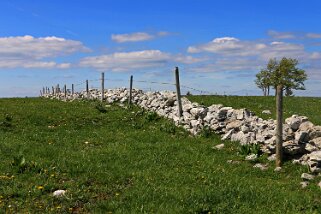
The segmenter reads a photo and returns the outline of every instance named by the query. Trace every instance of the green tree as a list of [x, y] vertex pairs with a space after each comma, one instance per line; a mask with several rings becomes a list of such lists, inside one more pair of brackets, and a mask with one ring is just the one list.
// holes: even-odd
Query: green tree
[[283, 57], [279, 62], [275, 59], [270, 59], [268, 63], [266, 68], [261, 70], [256, 76], [255, 82], [257, 86], [263, 90], [264, 95], [269, 95], [269, 91], [270, 87], [276, 88], [278, 85], [282, 85], [282, 86], [286, 96], [293, 96], [293, 90], [305, 90], [304, 82], [307, 78], [307, 74], [306, 74], [305, 70], [301, 69], [297, 67], [298, 63], [297, 59]]
[[270, 93], [270, 87], [272, 86], [271, 79], [272, 74], [276, 66], [277, 62], [275, 59], [270, 59], [268, 63], [266, 68], [261, 70], [257, 75], [256, 73], [256, 78], [255, 82], [257, 86], [261, 89], [262, 89], [264, 96], [268, 96]]

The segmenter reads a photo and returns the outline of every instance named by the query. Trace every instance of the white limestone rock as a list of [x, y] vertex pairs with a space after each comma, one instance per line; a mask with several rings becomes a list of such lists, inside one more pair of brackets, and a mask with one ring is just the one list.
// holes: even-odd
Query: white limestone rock
[[264, 110], [263, 109], [262, 114], [268, 114], [268, 115], [272, 114], [270, 110]]
[[307, 173], [302, 173], [301, 177], [302, 179], [307, 181], [312, 180], [316, 177], [315, 176], [311, 174]]

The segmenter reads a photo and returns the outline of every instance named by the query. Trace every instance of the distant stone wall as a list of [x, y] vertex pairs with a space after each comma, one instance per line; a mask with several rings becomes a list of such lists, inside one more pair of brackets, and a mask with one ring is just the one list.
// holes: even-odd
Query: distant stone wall
[[[178, 115], [176, 93], [170, 91], [152, 92], [145, 93], [141, 90], [133, 89], [132, 94], [132, 103], [137, 105], [149, 111], [153, 111], [163, 117], [173, 120], [175, 124], [183, 127], [191, 133], [195, 135], [201, 132], [204, 127], [208, 127], [216, 133], [222, 136], [222, 140], [228, 140], [240, 142], [242, 144], [259, 144], [263, 152], [271, 155], [275, 153], [275, 147], [276, 141], [275, 137], [276, 121], [271, 119], [266, 121], [254, 115], [254, 113], [245, 109], [235, 109], [218, 104], [207, 107], [197, 103], [193, 103], [183, 96], [182, 100], [183, 114], [181, 118]], [[301, 158], [292, 162], [308, 165], [312, 172], [321, 172], [321, 126], [316, 126], [309, 121], [307, 117], [303, 116], [294, 115], [286, 119], [283, 128], [283, 147], [285, 154], [294, 157], [300, 156]], [[68, 101], [83, 99], [100, 99], [101, 95], [100, 91], [96, 89], [89, 89], [89, 96], [85, 91], [72, 95], [68, 94], [65, 98], [63, 93], [54, 95], [50, 94], [44, 94], [43, 97]], [[129, 91], [125, 88], [109, 89], [104, 91], [105, 99], [107, 103], [116, 103], [114, 102], [124, 103], [128, 101]]]

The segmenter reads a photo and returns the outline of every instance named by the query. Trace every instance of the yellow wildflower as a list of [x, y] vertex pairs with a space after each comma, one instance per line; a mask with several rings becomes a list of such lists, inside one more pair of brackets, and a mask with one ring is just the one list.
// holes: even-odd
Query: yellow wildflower
[[43, 190], [44, 188], [44, 187], [40, 185], [38, 186], [37, 187], [38, 190]]

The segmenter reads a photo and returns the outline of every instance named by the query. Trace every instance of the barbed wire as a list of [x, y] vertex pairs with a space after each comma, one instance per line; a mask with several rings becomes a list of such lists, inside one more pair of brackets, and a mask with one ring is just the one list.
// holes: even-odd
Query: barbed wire
[[184, 88], [199, 92], [202, 94], [205, 93], [211, 95], [215, 95], [218, 93], [215, 93], [203, 90], [198, 89], [184, 85], [180, 85], [181, 88]]
[[[181, 88], [189, 90], [200, 93], [202, 95], [217, 95], [217, 93], [215, 93], [208, 91], [192, 87], [185, 85], [180, 85]], [[165, 85], [176, 86], [176, 84], [175, 83], [165, 82], [152, 81], [142, 80], [133, 80], [133, 82], [140, 83], [156, 84], [161, 85]], [[98, 79], [94, 79], [84, 81], [74, 84], [74, 86], [76, 86], [85, 85], [87, 81], [90, 83], [97, 82], [103, 80], [100, 78]], [[104, 81], [121, 82], [127, 82], [130, 80], [120, 79], [116, 79], [104, 78]], [[153, 89], [150, 87], [148, 88], [143, 88], [142, 90], [150, 89], [148, 90], [150, 91]], [[86, 90], [85, 86], [84, 88], [83, 87], [78, 89], [79, 90]], [[99, 87], [90, 86], [92, 87], [90, 88], [96, 88], [98, 89]], [[188, 90], [187, 92], [189, 92]]]

